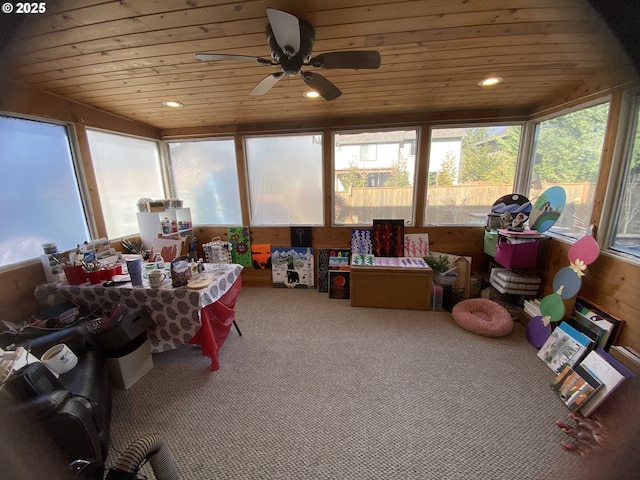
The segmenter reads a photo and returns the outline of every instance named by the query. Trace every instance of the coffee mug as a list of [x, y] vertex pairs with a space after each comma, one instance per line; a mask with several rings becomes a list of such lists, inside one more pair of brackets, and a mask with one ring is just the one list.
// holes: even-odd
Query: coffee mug
[[42, 355], [41, 360], [46, 367], [53, 372], [56, 377], [67, 372], [76, 366], [78, 362], [78, 358], [68, 346], [64, 344], [57, 344], [49, 349]]
[[149, 283], [152, 289], [153, 288], [157, 288], [161, 286], [166, 278], [167, 278], [166, 274], [159, 270], [154, 270], [149, 273]]

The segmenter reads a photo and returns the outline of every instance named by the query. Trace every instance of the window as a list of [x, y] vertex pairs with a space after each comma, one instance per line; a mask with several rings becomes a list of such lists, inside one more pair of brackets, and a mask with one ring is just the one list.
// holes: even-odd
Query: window
[[260, 137], [245, 137], [251, 216], [251, 226], [303, 225], [323, 225], [322, 135], [300, 135]]
[[142, 198], [161, 199], [165, 198], [159, 154], [157, 142], [153, 141], [88, 129], [87, 134], [103, 213], [109, 238], [117, 238], [135, 234], [139, 232], [136, 213], [138, 200]]
[[59, 251], [68, 250], [91, 238], [81, 199], [67, 130], [65, 126], [30, 120], [0, 116], [0, 163], [3, 174], [0, 178], [0, 214], [3, 224], [0, 234], [0, 267], [39, 257], [43, 252], [42, 244], [56, 242]]
[[566, 193], [566, 204], [559, 218], [550, 231], [577, 239], [583, 236], [589, 225], [598, 176], [609, 107], [607, 102], [542, 121], [537, 124], [534, 145], [531, 181], [529, 199], [533, 202], [547, 188], [557, 185], [563, 187]]
[[334, 187], [334, 215], [333, 220], [335, 225], [371, 225], [374, 219], [403, 219], [407, 225], [414, 225], [414, 193], [416, 157], [415, 150], [417, 129], [353, 133], [340, 133], [334, 135], [333, 179]]
[[626, 138], [627, 147], [624, 154], [623, 171], [620, 184], [616, 191], [620, 193], [617, 202], [617, 208], [615, 226], [610, 247], [616, 251], [640, 257], [640, 93], [635, 93], [631, 101], [631, 115], [629, 115], [628, 134]]
[[513, 192], [515, 175], [522, 127], [519, 125], [501, 126], [446, 128], [433, 128], [431, 134], [427, 195], [425, 213], [425, 224], [486, 224], [486, 218], [496, 200], [502, 196]]
[[168, 143], [171, 166], [173, 185], [176, 196], [184, 201], [184, 206], [191, 207], [193, 223], [200, 225], [238, 225], [242, 224], [242, 218], [235, 149], [234, 139], [217, 139], [202, 141], [174, 142]]

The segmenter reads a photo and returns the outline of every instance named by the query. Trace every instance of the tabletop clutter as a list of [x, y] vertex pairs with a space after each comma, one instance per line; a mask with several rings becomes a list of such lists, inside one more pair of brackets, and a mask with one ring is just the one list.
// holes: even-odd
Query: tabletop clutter
[[187, 255], [178, 256], [170, 261], [165, 261], [161, 254], [143, 250], [141, 244], [130, 240], [123, 240], [124, 250], [131, 253], [115, 252], [107, 239], [103, 238], [92, 242], [86, 242], [69, 251], [59, 252], [55, 243], [43, 244], [42, 261], [48, 283], [62, 283], [66, 281], [71, 285], [94, 284], [103, 284], [107, 286], [129, 283], [135, 287], [156, 288], [190, 286], [190, 284], [201, 286], [205, 282], [206, 272], [219, 265], [231, 263], [231, 245], [218, 239], [203, 245], [207, 260], [206, 264], [201, 258], [197, 261]]

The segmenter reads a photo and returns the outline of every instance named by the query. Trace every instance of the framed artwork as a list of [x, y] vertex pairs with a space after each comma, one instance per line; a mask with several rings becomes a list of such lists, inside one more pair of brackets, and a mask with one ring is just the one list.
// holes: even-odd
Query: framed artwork
[[415, 234], [404, 234], [404, 257], [426, 257], [429, 252], [429, 240], [428, 233], [419, 233]]
[[250, 239], [249, 227], [245, 226], [236, 226], [232, 227], [228, 227], [228, 236], [229, 242], [232, 246], [231, 253], [232, 262], [247, 267], [252, 267], [253, 265], [251, 246]]
[[360, 254], [372, 254], [372, 231], [369, 229], [352, 229], [351, 246], [351, 252], [353, 255]]
[[271, 252], [272, 278], [273, 286], [279, 288], [308, 288], [314, 286], [314, 260], [313, 249], [309, 247], [272, 247]]
[[379, 220], [373, 219], [372, 247], [374, 256], [379, 257], [400, 257], [404, 255], [404, 220], [399, 219], [385, 220]]
[[339, 299], [350, 299], [350, 271], [331, 270], [329, 273], [329, 297]]
[[350, 250], [346, 249], [318, 249], [318, 284], [317, 286], [318, 292], [329, 292], [329, 270], [342, 270], [349, 268]]
[[253, 267], [257, 269], [271, 269], [271, 244], [258, 244], [256, 245], [251, 245], [251, 252]]
[[311, 227], [297, 226], [291, 226], [290, 229], [291, 247], [312, 247], [312, 231]]

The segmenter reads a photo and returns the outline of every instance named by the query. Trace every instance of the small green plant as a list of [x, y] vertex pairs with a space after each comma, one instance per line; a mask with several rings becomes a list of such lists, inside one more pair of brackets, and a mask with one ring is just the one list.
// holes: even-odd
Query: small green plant
[[445, 255], [440, 255], [436, 258], [432, 253], [429, 253], [424, 259], [431, 269], [436, 272], [443, 273], [450, 269], [450, 265], [449, 258]]

